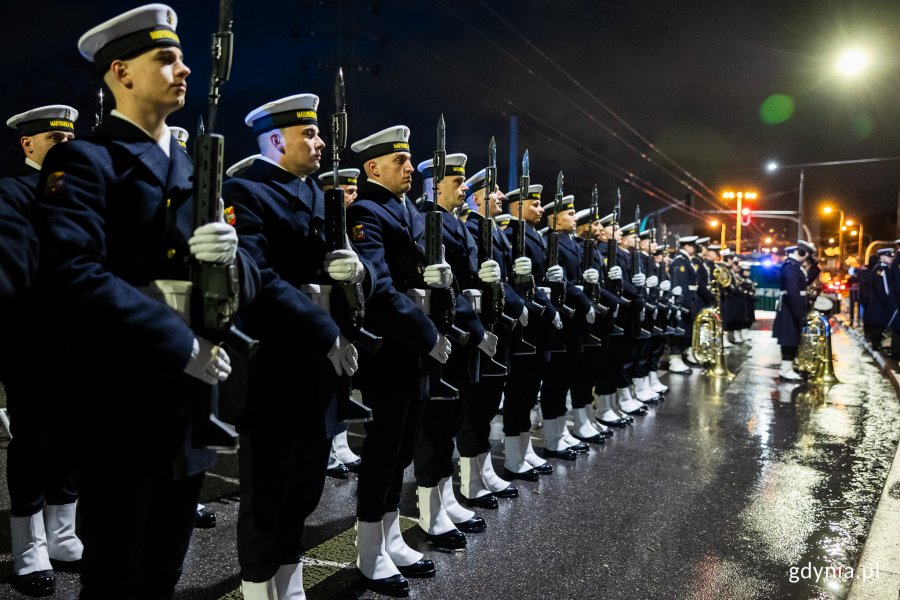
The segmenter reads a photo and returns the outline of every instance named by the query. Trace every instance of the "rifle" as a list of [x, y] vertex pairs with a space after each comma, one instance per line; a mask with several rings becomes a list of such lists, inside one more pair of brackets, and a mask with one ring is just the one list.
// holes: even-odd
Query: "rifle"
[[[229, 79], [233, 42], [231, 8], [231, 0], [221, 0], [217, 32], [212, 35], [212, 55], [213, 65], [209, 93], [208, 132], [200, 119], [194, 148], [193, 211], [193, 229], [218, 220], [224, 165], [224, 136], [210, 132], [215, 128], [220, 86]], [[192, 285], [191, 322], [196, 333], [217, 344], [226, 343], [249, 360], [259, 345], [233, 326], [239, 303], [239, 278], [236, 264], [217, 264], [192, 261], [190, 268]], [[207, 398], [196, 406], [192, 442], [195, 447], [222, 448], [234, 448], [237, 444], [237, 432], [217, 417], [217, 386], [209, 386]]]
[[[526, 238], [526, 225], [523, 219], [523, 213], [522, 206], [527, 197], [530, 186], [530, 170], [529, 153], [527, 148], [523, 154], [522, 165], [522, 174], [520, 178], [520, 190], [517, 219], [510, 224], [512, 231], [513, 260], [528, 256], [525, 250]], [[533, 274], [521, 275], [514, 273], [512, 277], [513, 287], [519, 296], [525, 300], [526, 307], [529, 312], [530, 318], [543, 315], [544, 307], [534, 301], [535, 291], [535, 279]], [[536, 347], [524, 339], [524, 330], [513, 354], [520, 355], [529, 355], [535, 353]]]
[[[661, 292], [658, 284], [650, 293], [650, 297], [653, 303], [652, 308], [653, 319], [652, 320], [652, 333], [655, 335], [661, 335], [665, 333], [664, 329], [659, 326], [659, 319]], [[652, 275], [655, 263], [653, 259], [651, 243], [656, 243], [656, 232], [655, 216], [651, 215], [648, 221], [648, 224], [651, 234], [648, 240], [648, 262]], [[658, 277], [658, 282], [662, 281], [662, 277]]]
[[[559, 262], [559, 232], [557, 231], [559, 211], [563, 196], [563, 191], [564, 173], [560, 171], [557, 178], [557, 190], [554, 205], [554, 217], [553, 228], [548, 232], [547, 251], [547, 263], [549, 267], [558, 266]], [[567, 318], [571, 318], [575, 315], [575, 310], [565, 304], [566, 298], [566, 287], [565, 280], [561, 282], [545, 282], [551, 291], [551, 301], [560, 313]]]
[[[635, 319], [635, 327], [638, 331], [637, 339], [645, 339], [651, 336], [650, 332], [643, 327], [646, 315], [646, 306], [649, 304], [646, 299], [646, 287], [642, 286], [639, 292], [639, 298], [641, 302], [641, 306], [634, 311]], [[639, 239], [640, 209], [638, 204], [635, 208], [635, 246], [631, 250], [632, 266], [635, 274], [643, 274], [642, 261], [639, 248]]]
[[[492, 136], [489, 146], [489, 164], [485, 172], [484, 214], [479, 226], [477, 245], [478, 260], [479, 265], [493, 258], [494, 222], [490, 214], [490, 195], [494, 190], [496, 178], [496, 142]], [[505, 294], [502, 282], [490, 283], [481, 282], [481, 319], [486, 329], [492, 332], [498, 324], [506, 330], [511, 332], [517, 321], [502, 313], [505, 306]], [[491, 358], [488, 362], [483, 364], [481, 370], [481, 376], [504, 376], [508, 373], [505, 366]]]
[[[666, 315], [664, 321], [666, 324], [665, 334], [670, 335], [675, 334], [676, 330], [673, 324], [673, 309], [674, 303], [672, 299], [671, 291], [667, 293], [661, 291], [660, 294], [661, 305], [665, 305]], [[668, 255], [668, 231], [666, 223], [662, 221], [661, 226], [661, 231], [663, 258], [660, 269], [661, 273], [666, 274], [666, 280], [671, 281], [668, 271], [668, 266], [666, 263], [666, 258]]]
[[[343, 189], [339, 184], [340, 154], [346, 146], [348, 131], [344, 81], [341, 67], [339, 67], [335, 82], [335, 112], [332, 116], [332, 146], [333, 188], [324, 193], [325, 238], [328, 252], [348, 249], [346, 212]], [[344, 335], [355, 344], [372, 355], [380, 350], [382, 338], [371, 333], [364, 328], [365, 311], [362, 284], [358, 283], [341, 282], [332, 285], [330, 297], [330, 314]], [[366, 422], [372, 419], [372, 410], [351, 397], [351, 377], [345, 374], [340, 377], [336, 388], [337, 404], [337, 420], [347, 422]]]
[[94, 125], [92, 128], [92, 133], [101, 125], [104, 117], [104, 96], [103, 89], [102, 85], [98, 90], [98, 94], [96, 99], [95, 112], [95, 120]]
[[[446, 164], [446, 129], [443, 114], [440, 115], [437, 128], [437, 144], [433, 161], [433, 209], [426, 214], [425, 223], [425, 258], [428, 265], [443, 262], [443, 236], [442, 215], [437, 205], [438, 187], [445, 174]], [[456, 295], [452, 287], [427, 289], [430, 297], [429, 316], [440, 332], [448, 337], [459, 346], [466, 346], [470, 334], [457, 327], [454, 323], [456, 311], [455, 306]], [[442, 380], [442, 365], [436, 361], [432, 361], [431, 373], [430, 400], [455, 400], [459, 398], [458, 389]]]
[[[580, 283], [585, 293], [592, 302], [597, 318], [594, 325], [589, 327], [589, 333], [588, 338], [585, 342], [585, 346], [602, 346], [602, 339], [594, 334], [594, 328], [603, 323], [603, 318], [608, 314], [609, 309], [600, 303], [600, 283], [590, 283], [583, 279], [584, 272], [593, 267], [593, 259], [595, 244], [589, 228], [588, 236], [582, 239], [582, 258], [580, 268]], [[595, 183], [592, 193], [592, 203], [590, 209], [591, 223], [590, 227], [593, 227], [593, 222], [599, 218], [598, 211], [598, 191]]]

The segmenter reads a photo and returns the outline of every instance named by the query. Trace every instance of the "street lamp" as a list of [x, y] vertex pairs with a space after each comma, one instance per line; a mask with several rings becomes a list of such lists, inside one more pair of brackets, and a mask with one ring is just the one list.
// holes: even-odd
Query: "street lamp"
[[881, 157], [849, 160], [835, 161], [816, 162], [788, 165], [781, 165], [775, 161], [769, 161], [766, 165], [766, 171], [771, 174], [781, 169], [796, 168], [800, 169], [799, 193], [798, 214], [798, 239], [803, 238], [804, 200], [804, 169], [807, 167], [818, 167], [827, 166], [877, 162], [894, 161], [900, 160], [900, 156], [895, 156], [891, 157]]
[[826, 215], [830, 215], [836, 210], [839, 212], [838, 251], [837, 269], [839, 273], [843, 263], [843, 234], [846, 229], [844, 213], [843, 209], [836, 209], [830, 206], [824, 206], [822, 212]]
[[838, 72], [847, 77], [856, 77], [866, 69], [870, 63], [869, 55], [863, 50], [858, 48], [852, 48], [846, 50], [840, 54], [837, 60], [836, 65]]
[[[736, 214], [736, 231], [735, 254], [740, 254], [741, 249], [741, 229], [743, 218], [749, 215], [749, 209], [742, 209], [742, 203], [744, 198], [752, 200], [757, 198], [757, 193], [753, 192], [742, 192], [744, 191], [734, 192], [729, 191], [722, 194], [724, 199], [737, 199]], [[723, 227], [723, 247], [724, 245], [724, 225]]]

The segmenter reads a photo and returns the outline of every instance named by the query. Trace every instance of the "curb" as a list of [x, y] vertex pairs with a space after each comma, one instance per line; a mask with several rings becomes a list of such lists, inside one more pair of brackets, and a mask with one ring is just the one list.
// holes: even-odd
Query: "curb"
[[[900, 454], [899, 443], [880, 498], [859, 560], [854, 573], [860, 573], [861, 577], [854, 577], [847, 595], [847, 600], [875, 600], [900, 598], [900, 534]], [[882, 353], [875, 350], [857, 330], [840, 324], [841, 328], [873, 357], [874, 361], [891, 382], [896, 393], [900, 396], [900, 382], [898, 376]]]

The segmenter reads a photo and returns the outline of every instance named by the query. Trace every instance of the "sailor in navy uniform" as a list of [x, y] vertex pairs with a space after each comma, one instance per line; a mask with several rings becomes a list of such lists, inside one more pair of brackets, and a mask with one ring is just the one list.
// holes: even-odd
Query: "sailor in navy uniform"
[[[550, 271], [555, 266], [561, 269], [560, 277], [557, 281], [565, 286], [565, 305], [575, 310], [572, 316], [563, 318], [563, 327], [558, 336], [565, 346], [565, 351], [551, 353], [544, 375], [540, 398], [544, 432], [545, 455], [566, 460], [575, 460], [576, 454], [589, 452], [588, 445], [573, 436], [567, 426], [566, 400], [572, 386], [578, 361], [583, 349], [588, 328], [594, 324], [597, 316], [592, 302], [576, 284], [582, 279], [580, 248], [572, 238], [576, 225], [574, 202], [574, 195], [568, 195], [543, 206], [544, 214], [548, 216], [548, 227], [558, 233], [558, 264], [549, 266], [545, 280], [552, 281]], [[549, 248], [549, 239], [552, 234], [548, 231], [544, 238], [545, 248]]]
[[895, 259], [894, 251], [890, 248], [884, 248], [877, 251], [879, 259], [873, 270], [873, 276], [872, 295], [864, 315], [864, 330], [866, 338], [876, 351], [881, 351], [882, 338], [884, 331], [893, 320], [900, 317], [895, 317], [897, 306], [893, 299], [893, 288], [890, 274], [890, 270]]
[[808, 306], [806, 295], [807, 277], [800, 265], [810, 257], [815, 255], [815, 246], [803, 240], [798, 240], [798, 245], [786, 248], [787, 258], [782, 265], [780, 273], [780, 283], [779, 300], [773, 327], [773, 334], [781, 347], [781, 367], [778, 376], [789, 381], [799, 381], [803, 378], [794, 371], [792, 364], [797, 355], [802, 327], [808, 312]]
[[465, 533], [483, 532], [486, 528], [485, 520], [458, 503], [453, 490], [453, 439], [462, 425], [466, 408], [470, 402], [470, 387], [479, 380], [481, 360], [488, 361], [496, 352], [498, 336], [484, 328], [468, 296], [480, 295], [480, 282], [492, 283], [500, 281], [501, 270], [498, 262], [492, 259], [479, 263], [476, 243], [464, 224], [454, 214], [466, 202], [465, 165], [467, 158], [465, 154], [449, 154], [446, 158], [446, 172], [438, 187], [438, 198], [433, 197], [433, 160], [421, 162], [416, 169], [423, 175], [424, 200], [421, 210], [425, 212], [436, 209], [442, 212], [444, 258], [453, 271], [456, 296], [456, 326], [470, 335], [465, 347], [453, 342], [453, 351], [443, 370], [443, 379], [458, 390], [459, 399], [428, 402], [425, 407], [417, 440], [414, 463], [419, 507], [419, 525], [426, 533], [426, 539], [445, 549], [456, 549], [466, 545]]
[[[507, 376], [482, 377], [470, 387], [471, 398], [467, 405], [464, 422], [457, 436], [457, 446], [460, 456], [460, 493], [469, 505], [491, 509], [498, 508], [497, 498], [518, 498], [518, 489], [495, 472], [491, 458], [490, 434], [491, 422], [498, 411], [506, 385], [512, 356], [514, 333], [506, 330], [501, 326], [494, 326], [494, 333], [498, 336], [497, 351], [493, 359], [507, 368]], [[512, 273], [531, 274], [531, 261], [527, 256], [513, 260], [511, 243], [495, 223], [492, 230], [493, 256], [500, 268], [505, 298], [504, 314], [516, 321], [516, 328], [520, 329], [528, 325], [529, 315], [524, 301], [509, 283]], [[486, 173], [484, 168], [466, 181], [466, 201], [471, 211], [465, 225], [473, 239], [479, 236], [486, 204], [490, 218], [500, 214], [504, 197], [498, 186], [488, 195], [486, 188]]]
[[[608, 355], [610, 327], [611, 318], [619, 301], [615, 295], [606, 289], [605, 268], [602, 255], [597, 245], [603, 228], [600, 222], [600, 216], [590, 207], [575, 213], [578, 251], [579, 255], [579, 270], [584, 263], [589, 266], [581, 273], [580, 280], [585, 288], [597, 286], [599, 302], [609, 310], [605, 316], [598, 316], [595, 324], [586, 327], [585, 335], [592, 335], [595, 341], [586, 343], [578, 358], [571, 389], [571, 399], [573, 422], [573, 436], [580, 440], [595, 443], [603, 443], [604, 438], [612, 436], [612, 431], [596, 419], [588, 407], [593, 403], [594, 383], [603, 362], [609, 359]], [[585, 252], [589, 252], [588, 259], [585, 263]]]
[[[247, 404], [237, 423], [241, 441], [238, 453], [241, 483], [241, 503], [238, 518], [238, 556], [245, 599], [302, 598], [302, 538], [304, 522], [317, 505], [323, 488], [326, 466], [335, 429], [335, 391], [338, 376], [352, 376], [357, 368], [357, 351], [330, 316], [321, 286], [334, 282], [372, 283], [370, 272], [352, 249], [327, 252], [324, 230], [324, 196], [312, 175], [319, 167], [324, 143], [319, 135], [317, 108], [320, 99], [313, 94], [297, 94], [264, 104], [247, 114], [244, 123], [254, 131], [261, 157], [223, 185], [225, 207], [239, 235], [240, 244], [259, 266], [262, 282], [255, 301], [241, 310], [242, 330], [260, 342], [260, 350], [249, 365]], [[289, 393], [301, 381], [302, 391]]]
[[654, 233], [651, 228], [637, 233], [635, 241], [638, 251], [633, 256], [640, 261], [641, 273], [645, 275], [645, 296], [647, 305], [644, 312], [645, 319], [642, 327], [651, 332], [651, 338], [637, 341], [637, 358], [632, 379], [635, 398], [641, 402], [656, 404], [661, 396], [650, 386], [649, 374], [654, 344], [663, 337], [664, 332], [654, 330], [659, 309], [656, 300], [658, 290], [659, 278], [653, 271], [651, 257], [649, 253], [650, 240]]
[[[692, 369], [685, 363], [684, 356], [685, 351], [691, 346], [693, 320], [696, 315], [694, 308], [695, 302], [694, 298], [698, 288], [696, 267], [692, 259], [696, 251], [697, 236], [684, 236], [678, 239], [679, 248], [669, 266], [669, 271], [672, 283], [672, 294], [676, 305], [675, 310], [682, 313], [675, 318], [682, 323], [683, 335], [674, 334], [670, 336], [669, 373], [690, 374]], [[682, 306], [691, 310], [689, 314], [682, 310]]]
[[409, 128], [395, 125], [351, 144], [351, 149], [358, 154], [367, 180], [361, 183], [357, 200], [347, 208], [348, 229], [354, 245], [361, 256], [375, 266], [377, 276], [374, 293], [366, 305], [367, 329], [383, 338], [382, 349], [376, 355], [362, 354], [356, 383], [373, 412], [373, 420], [365, 424], [366, 433], [358, 482], [357, 519], [357, 566], [364, 584], [380, 594], [406, 596], [409, 590], [408, 577], [429, 577], [435, 573], [434, 564], [406, 545], [400, 532], [399, 513], [404, 469], [413, 461], [416, 435], [422, 410], [429, 393], [428, 360], [446, 363], [451, 351], [450, 341], [439, 332], [420, 304], [407, 293], [425, 286], [446, 288], [452, 284], [452, 271], [446, 262], [424, 266], [424, 226], [415, 206], [406, 196], [411, 186], [413, 169], [409, 143]]
[[635, 289], [631, 283], [623, 280], [623, 274], [627, 274], [627, 254], [622, 248], [617, 248], [616, 256], [610, 257], [609, 241], [615, 236], [615, 242], [621, 241], [621, 232], [616, 226], [614, 213], [610, 213], [599, 220], [599, 227], [597, 231], [597, 250], [603, 258], [604, 278], [609, 288], [621, 282], [622, 294], [610, 294], [616, 298], [615, 308], [607, 315], [609, 330], [607, 335], [605, 351], [606, 359], [599, 362], [594, 381], [594, 392], [597, 396], [595, 417], [603, 425], [613, 427], [624, 427], [634, 421], [633, 417], [624, 413], [617, 401], [618, 390], [628, 387], [629, 381], [624, 369], [626, 350], [631, 329], [629, 314], [631, 301], [626, 295], [625, 290], [632, 296]]
[[[237, 265], [241, 304], [251, 301], [260, 277], [252, 260], [238, 249], [235, 229], [221, 221], [192, 229], [192, 161], [172, 137], [164, 119], [183, 106], [189, 69], [183, 62], [173, 10], [158, 3], [131, 10], [88, 31], [77, 43], [81, 54], [96, 65], [117, 106], [89, 139], [53, 146], [42, 166], [37, 203], [37, 225], [43, 243], [41, 262], [47, 297], [64, 320], [72, 348], [65, 357], [72, 431], [77, 431], [78, 482], [84, 551], [81, 598], [168, 598], [173, 595], [190, 539], [204, 471], [214, 462], [214, 450], [192, 448], [192, 419], [198, 407], [231, 372], [227, 355], [221, 348], [192, 331], [186, 308], [190, 260]], [[122, 498], [128, 500], [128, 524], [122, 525]]]
[[[38, 272], [35, 254], [25, 279], [20, 279], [14, 297], [4, 300], [0, 308], [3, 319], [4, 343], [0, 352], [0, 379], [5, 387], [13, 437], [9, 444], [7, 481], [10, 497], [10, 526], [13, 561], [12, 585], [25, 595], [44, 595], [55, 590], [51, 560], [61, 568], [74, 569], [82, 555], [83, 546], [75, 532], [77, 490], [68, 447], [68, 435], [61, 433], [56, 419], [57, 411], [46, 411], [48, 405], [61, 404], [67, 388], [45, 374], [49, 348], [63, 345], [46, 312], [37, 302], [37, 291], [30, 282]], [[51, 105], [33, 109], [7, 119], [7, 125], [16, 131], [25, 156], [20, 175], [0, 179], [0, 203], [21, 221], [9, 221], [8, 226], [18, 223], [18, 233], [28, 238], [30, 244], [37, 248], [38, 239], [33, 226], [35, 201], [41, 166], [50, 147], [73, 139], [78, 111], [67, 105]], [[17, 254], [28, 245], [13, 248]]]
[[655, 331], [651, 344], [651, 350], [647, 368], [647, 382], [651, 390], [660, 395], [667, 393], [668, 387], [659, 380], [659, 363], [665, 352], [668, 340], [667, 330], [671, 308], [669, 300], [672, 285], [667, 271], [663, 248], [659, 247], [655, 239], [651, 236], [648, 246], [651, 262], [648, 273], [657, 277], [659, 282], [655, 299], [657, 306], [657, 314], [656, 325], [661, 332], [658, 335]]
[[639, 253], [636, 249], [639, 222], [631, 222], [620, 227], [617, 232], [621, 237], [621, 241], [617, 249], [618, 263], [624, 269], [623, 294], [630, 301], [624, 347], [625, 361], [623, 366], [624, 380], [617, 383], [616, 400], [622, 413], [643, 417], [648, 411], [647, 405], [636, 397], [632, 390], [633, 380], [639, 375], [641, 351], [649, 342], [649, 337], [641, 338], [641, 330], [650, 328], [644, 298], [644, 293], [647, 276], [642, 270], [638, 272]]
[[[535, 406], [541, 386], [543, 370], [550, 357], [550, 343], [555, 332], [563, 328], [561, 317], [545, 292], [537, 286], [534, 293], [535, 312], [540, 312], [539, 318], [530, 314], [526, 340], [537, 348], [535, 354], [514, 354], [504, 398], [503, 423], [505, 438], [505, 459], [504, 478], [537, 481], [539, 474], [550, 474], [553, 468], [547, 461], [536, 454], [531, 444], [531, 410]], [[535, 228], [543, 214], [540, 199], [543, 185], [530, 185], [523, 199], [519, 188], [505, 193], [508, 211], [513, 215], [522, 215], [525, 234], [525, 256], [530, 259], [535, 280], [543, 282], [547, 270], [543, 240]], [[510, 226], [505, 232], [511, 244], [515, 244], [516, 227]], [[562, 268], [557, 265], [554, 270], [554, 277], [561, 276]]]
[[[349, 447], [348, 438], [348, 426], [344, 423], [337, 423], [337, 432], [332, 440], [332, 446], [326, 471], [326, 475], [339, 479], [347, 479], [350, 472], [358, 473], [361, 462], [360, 457]], [[356, 198], [358, 191], [358, 181], [360, 170], [355, 168], [339, 169], [337, 186], [344, 190], [344, 200], [345, 206], [349, 206]], [[325, 192], [335, 187], [333, 170], [328, 170], [317, 177], [321, 189]]]

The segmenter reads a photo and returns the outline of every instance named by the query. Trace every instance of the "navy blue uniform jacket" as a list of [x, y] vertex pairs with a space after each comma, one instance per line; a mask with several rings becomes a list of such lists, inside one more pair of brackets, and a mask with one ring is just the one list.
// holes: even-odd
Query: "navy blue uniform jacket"
[[[897, 307], [894, 301], [892, 285], [889, 266], [884, 263], [880, 263], [873, 268], [873, 285], [871, 299], [864, 313], [864, 325], [884, 327], [888, 325]], [[896, 321], [891, 328], [896, 328]]]
[[776, 314], [773, 326], [773, 336], [777, 338], [780, 345], [789, 347], [799, 346], [801, 330], [807, 315], [807, 305], [805, 296], [806, 282], [806, 276], [797, 261], [789, 257], [783, 264], [780, 273], [780, 289], [782, 293], [779, 309]]
[[[501, 279], [504, 287], [505, 303], [504, 314], [516, 319], [521, 315], [525, 306], [525, 302], [515, 291], [509, 282], [513, 271], [512, 247], [509, 240], [495, 224], [492, 231], [492, 240], [493, 246], [492, 259], [498, 262], [501, 272]], [[480, 223], [485, 219], [480, 213], [470, 212], [465, 226], [474, 240], [478, 240]]]
[[[208, 385], [182, 372], [190, 358], [194, 333], [176, 312], [138, 289], [157, 279], [188, 279], [188, 240], [192, 233], [191, 159], [172, 138], [169, 158], [149, 135], [122, 119], [109, 117], [91, 137], [54, 146], [45, 158], [38, 187], [37, 219], [44, 281], [59, 311], [68, 318], [68, 333], [75, 350], [68, 356], [77, 408], [86, 429], [81, 434], [87, 444], [121, 446], [156, 466], [170, 462], [173, 477], [201, 472], [213, 462], [214, 454], [205, 450], [205, 461], [190, 454], [190, 415], [193, 402], [208, 395]], [[238, 253], [242, 303], [250, 302], [260, 281], [254, 262], [243, 252]], [[106, 426], [111, 419], [119, 426]]]
[[[327, 249], [324, 231], [324, 195], [311, 176], [302, 179], [265, 160], [257, 159], [237, 177], [229, 180], [222, 186], [226, 208], [232, 207], [240, 244], [260, 269], [261, 285], [254, 301], [241, 309], [241, 329], [260, 341], [260, 351], [250, 364], [248, 403], [239, 424], [244, 432], [259, 426], [284, 426], [294, 433], [301, 433], [317, 440], [332, 432], [330, 419], [326, 421], [329, 405], [334, 402], [335, 371], [326, 356], [340, 333], [335, 321], [299, 289], [304, 283], [334, 284], [322, 268]], [[371, 292], [371, 275], [363, 284]], [[368, 275], [372, 273], [372, 266], [365, 263]]]

